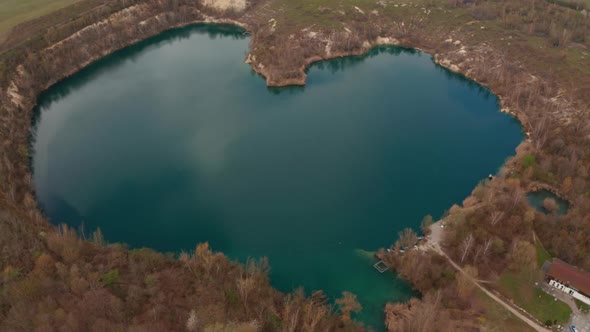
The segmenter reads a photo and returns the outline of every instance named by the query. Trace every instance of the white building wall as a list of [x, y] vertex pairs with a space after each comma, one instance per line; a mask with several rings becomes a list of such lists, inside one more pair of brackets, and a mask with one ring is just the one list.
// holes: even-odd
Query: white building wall
[[589, 305], [590, 305], [590, 298], [587, 297], [577, 292], [574, 292], [573, 297]]
[[575, 298], [585, 303], [590, 305], [590, 298], [587, 297], [582, 294], [578, 293], [577, 291], [562, 284], [554, 280], [549, 280], [549, 285], [564, 292], [565, 293], [571, 295]]

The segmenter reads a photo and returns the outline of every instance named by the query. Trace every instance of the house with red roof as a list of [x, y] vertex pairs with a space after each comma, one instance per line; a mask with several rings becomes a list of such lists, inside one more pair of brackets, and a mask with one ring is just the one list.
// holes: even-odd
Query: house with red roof
[[547, 266], [544, 266], [545, 274], [545, 281], [551, 286], [562, 291], [583, 302], [590, 305], [590, 273], [586, 272], [555, 258], [551, 264]]

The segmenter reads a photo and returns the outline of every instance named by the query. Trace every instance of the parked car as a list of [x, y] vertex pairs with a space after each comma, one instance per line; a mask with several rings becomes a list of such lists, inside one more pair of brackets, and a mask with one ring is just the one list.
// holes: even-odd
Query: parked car
[[573, 332], [579, 332], [577, 328], [575, 326], [571, 325], [570, 326], [570, 331]]

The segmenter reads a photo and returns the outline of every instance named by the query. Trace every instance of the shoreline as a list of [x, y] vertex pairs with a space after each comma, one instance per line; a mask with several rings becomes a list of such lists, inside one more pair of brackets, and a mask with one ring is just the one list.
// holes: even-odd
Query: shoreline
[[[274, 82], [265, 67], [260, 68], [255, 60], [251, 60], [251, 48], [255, 33], [248, 24], [234, 19], [222, 18], [215, 18], [211, 16], [205, 16], [205, 18], [184, 23], [175, 24], [156, 33], [143, 38], [136, 38], [130, 39], [121, 47], [106, 50], [99, 55], [95, 56], [65, 72], [58, 78], [47, 83], [40, 92], [36, 93], [33, 105], [29, 108], [30, 113], [38, 106], [37, 102], [40, 95], [44, 93], [53, 86], [100, 60], [117, 52], [127, 48], [171, 30], [185, 28], [192, 25], [207, 24], [224, 24], [231, 25], [241, 28], [250, 33], [251, 43], [249, 51], [244, 62], [249, 65], [253, 71], [264, 78], [267, 87], [282, 88], [292, 86], [305, 86], [307, 82], [307, 70], [314, 64], [319, 62], [348, 57], [359, 57], [366, 56], [372, 49], [382, 46], [398, 47], [416, 50], [428, 55], [433, 63], [455, 74], [460, 75], [474, 82], [490, 91], [499, 101], [498, 111], [510, 115], [518, 121], [523, 133], [523, 139], [515, 148], [514, 154], [508, 156], [506, 161], [498, 168], [498, 172], [508, 164], [510, 160], [516, 156], [516, 152], [529, 138], [525, 123], [526, 119], [525, 115], [519, 112], [507, 111], [504, 107], [505, 101], [503, 96], [497, 93], [490, 87], [469, 75], [470, 70], [461, 71], [458, 66], [449, 61], [445, 62], [439, 59], [438, 54], [433, 54], [423, 48], [406, 45], [393, 37], [377, 37], [374, 42], [365, 42], [362, 49], [350, 52], [341, 52], [333, 53], [327, 56], [318, 55], [306, 58], [304, 63], [299, 68], [301, 78], [285, 79]], [[552, 192], [561, 198], [573, 203], [561, 194], [557, 189], [549, 185], [537, 184], [543, 186], [538, 189], [532, 189], [528, 191], [535, 191], [546, 189]], [[54, 47], [57, 43], [48, 48]], [[30, 171], [28, 175], [33, 175]]]
[[[256, 59], [252, 60], [251, 52], [257, 33], [247, 23], [234, 19], [213, 17], [200, 12], [205, 17], [201, 19], [178, 23], [160, 29], [155, 33], [133, 38], [125, 39], [121, 47], [103, 49], [101, 53], [95, 54], [82, 62], [72, 64], [72, 68], [62, 72], [59, 77], [55, 77], [44, 84], [41, 90], [33, 93], [35, 97], [32, 101], [25, 98], [24, 94], [19, 94], [17, 82], [22, 78], [16, 77], [11, 80], [11, 86], [15, 86], [19, 102], [17, 106], [31, 105], [27, 111], [31, 114], [37, 105], [39, 96], [55, 85], [96, 62], [121, 50], [171, 30], [184, 28], [192, 25], [207, 24], [227, 24], [241, 28], [250, 33], [251, 43], [244, 62], [249, 65], [253, 71], [264, 78], [267, 87], [275, 87], [279, 88], [291, 86], [306, 86], [307, 71], [314, 63], [347, 57], [359, 57], [366, 56], [373, 48], [383, 46], [399, 47], [416, 50], [428, 55], [433, 63], [457, 75], [461, 75], [487, 89], [498, 98], [499, 104], [498, 111], [508, 113], [517, 119], [525, 134], [525, 125], [518, 112], [504, 112], [503, 104], [505, 103], [502, 96], [496, 93], [493, 89], [469, 75], [469, 70], [462, 70], [456, 65], [449, 61], [444, 61], [431, 51], [411, 44], [406, 44], [395, 38], [379, 36], [373, 42], [365, 41], [362, 48], [349, 52], [337, 52], [326, 55], [316, 55], [306, 58], [298, 70], [301, 76], [297, 78], [276, 80], [272, 76], [266, 67], [260, 67]], [[71, 38], [75, 38], [76, 34], [74, 34], [40, 51], [45, 52], [61, 45]], [[523, 135], [523, 139], [515, 149], [514, 154], [508, 156], [509, 160], [516, 156], [516, 152], [520, 146], [526, 142], [527, 135]], [[158, 20], [158, 14], [141, 21], [143, 22], [152, 19]], [[28, 188], [37, 202], [33, 186]], [[44, 226], [49, 227], [53, 225], [44, 218], [46, 222]], [[508, 164], [506, 162], [499, 167], [498, 172]], [[27, 176], [33, 176], [29, 166]], [[16, 74], [21, 74], [22, 70], [19, 66]], [[31, 134], [32, 125], [27, 128]], [[116, 16], [118, 12], [111, 15]], [[41, 212], [38, 208], [36, 212]]]
[[[262, 62], [269, 61], [275, 54], [266, 50], [265, 56], [256, 59], [255, 53], [257, 45], [263, 49], [270, 45], [284, 47], [286, 35], [279, 33], [273, 38], [283, 38], [270, 42], [257, 40], [264, 27], [246, 17], [255, 10], [248, 7], [240, 18], [217, 17], [206, 13], [196, 6], [187, 6], [183, 9], [164, 10], [154, 4], [140, 3], [112, 13], [104, 19], [95, 22], [48, 46], [28, 53], [7, 76], [5, 88], [0, 93], [1, 106], [11, 117], [7, 118], [6, 126], [18, 134], [8, 138], [3, 162], [0, 166], [8, 183], [3, 185], [1, 196], [18, 210], [30, 215], [31, 224], [37, 230], [46, 230], [53, 227], [39, 208], [32, 183], [32, 171], [28, 156], [19, 151], [24, 142], [23, 133], [30, 137], [32, 130], [33, 111], [38, 105], [39, 96], [54, 85], [107, 56], [170, 30], [200, 24], [230, 24], [241, 28], [250, 33], [250, 45], [244, 60], [254, 72], [263, 77], [268, 87], [305, 86], [308, 68], [316, 62], [346, 57], [364, 56], [374, 48], [381, 46], [392, 46], [418, 50], [431, 57], [434, 64], [470, 80], [485, 88], [498, 99], [498, 111], [509, 114], [517, 120], [522, 130], [522, 140], [495, 173], [500, 174], [507, 168], [518, 164], [518, 151], [532, 142], [531, 133], [539, 121], [538, 114], [519, 103], [512, 91], [510, 83], [516, 79], [498, 79], [490, 69], [504, 64], [492, 53], [488, 54], [488, 50], [497, 51], [493, 46], [487, 49], [477, 43], [443, 43], [426, 46], [433, 40], [387, 37], [379, 36], [348, 52], [330, 52], [328, 47], [314, 50], [310, 56], [286, 60], [287, 66], [280, 62], [265, 67]], [[532, 191], [547, 189], [572, 205], [574, 196], [566, 196], [554, 185], [534, 181], [524, 188]], [[524, 83], [534, 83], [537, 78], [531, 73], [539, 73], [518, 65], [519, 70], [513, 72], [507, 71], [507, 75], [515, 74], [520, 78], [531, 76]], [[550, 113], [545, 114], [554, 122], [550, 125], [555, 129], [571, 115], [568, 108], [560, 118]], [[532, 96], [541, 103], [560, 106], [560, 99], [552, 100], [550, 93]], [[538, 148], [535, 141], [534, 153], [539, 153], [548, 158], [557, 158], [554, 154], [548, 153], [541, 143]], [[467, 45], [470, 58], [461, 54]], [[127, 30], [116, 30], [117, 25], [128, 26]], [[360, 32], [356, 30], [350, 34], [361, 38]], [[312, 40], [300, 35], [302, 42]], [[572, 104], [564, 103], [565, 107], [573, 108]], [[336, 39], [320, 41], [330, 43]], [[179, 10], [188, 10], [186, 15]], [[43, 70], [38, 72], [35, 65]], [[30, 139], [25, 142], [30, 147]]]

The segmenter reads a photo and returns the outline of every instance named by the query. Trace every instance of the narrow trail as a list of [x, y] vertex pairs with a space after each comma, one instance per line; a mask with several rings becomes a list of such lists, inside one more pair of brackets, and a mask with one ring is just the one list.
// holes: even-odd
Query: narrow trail
[[447, 260], [455, 269], [463, 274], [483, 292], [493, 300], [507, 309], [507, 310], [526, 323], [532, 328], [537, 331], [548, 332], [552, 331], [540, 325], [536, 322], [523, 314], [518, 310], [482, 286], [480, 282], [469, 275], [445, 253], [439, 245], [442, 238], [443, 229], [441, 226], [441, 221], [438, 221], [431, 226], [431, 233], [428, 240], [428, 245], [437, 252], [446, 258]]

